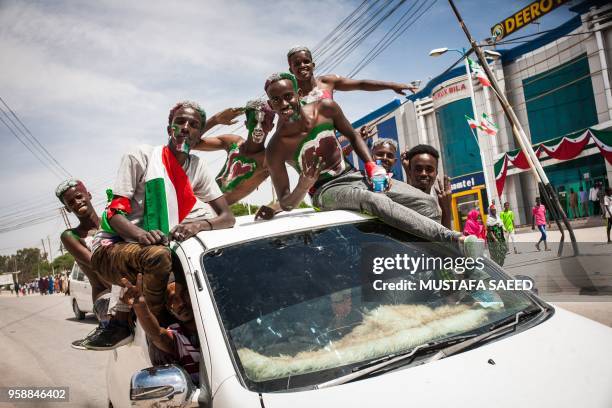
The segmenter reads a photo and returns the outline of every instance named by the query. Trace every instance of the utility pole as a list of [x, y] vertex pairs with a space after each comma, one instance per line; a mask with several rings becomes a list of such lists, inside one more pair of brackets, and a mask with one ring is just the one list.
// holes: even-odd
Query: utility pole
[[496, 79], [487, 63], [484, 53], [472, 37], [459, 12], [452, 0], [448, 0], [451, 7], [472, 48], [476, 54], [490, 82], [493, 90], [497, 96], [507, 117], [511, 123], [515, 138], [519, 145], [521, 150], [524, 152], [534, 176], [538, 182], [541, 195], [554, 218], [561, 234], [561, 238], [557, 256], [561, 256], [564, 240], [564, 232], [558, 218], [561, 218], [569, 233], [574, 253], [574, 255], [579, 255], [579, 251], [574, 233], [569, 221], [560, 204], [558, 198], [535, 153], [513, 109], [498, 84]]
[[67, 213], [64, 207], [61, 207], [59, 210], [63, 220], [64, 220], [65, 224], [68, 229], [72, 229], [70, 221], [67, 215]]
[[46, 249], [45, 250], [45, 245], [44, 240], [45, 239], [41, 238], [41, 243], [43, 248], [43, 252], [45, 257], [47, 260], [48, 262], [48, 253]]
[[55, 275], [54, 266], [53, 268], [52, 260], [51, 247], [50, 238], [51, 237], [47, 236], [48, 241], [49, 255], [49, 262], [51, 266], [52, 274]]

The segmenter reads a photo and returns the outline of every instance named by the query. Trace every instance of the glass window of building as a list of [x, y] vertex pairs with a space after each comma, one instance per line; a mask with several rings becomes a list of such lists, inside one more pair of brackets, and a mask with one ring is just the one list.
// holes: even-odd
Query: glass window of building
[[547, 71], [523, 80], [523, 85], [532, 143], [540, 142], [555, 138], [597, 124], [597, 115], [587, 56], [585, 53], [573, 60]]
[[447, 104], [437, 109], [436, 114], [442, 157], [446, 174], [450, 177], [454, 177], [477, 172], [482, 170], [480, 155], [478, 146], [470, 128], [465, 119], [465, 115], [474, 117], [470, 99], [465, 98]]

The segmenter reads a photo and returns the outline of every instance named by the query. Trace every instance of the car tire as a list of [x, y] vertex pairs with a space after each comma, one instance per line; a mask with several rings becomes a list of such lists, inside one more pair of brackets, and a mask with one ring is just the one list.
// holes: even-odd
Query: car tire
[[76, 299], [74, 299], [72, 303], [72, 306], [75, 317], [78, 320], [83, 320], [85, 317], [85, 312], [81, 311], [78, 306]]

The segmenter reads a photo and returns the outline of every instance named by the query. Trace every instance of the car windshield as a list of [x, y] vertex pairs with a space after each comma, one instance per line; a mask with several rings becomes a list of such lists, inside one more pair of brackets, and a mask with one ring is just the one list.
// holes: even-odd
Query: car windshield
[[[315, 230], [265, 238], [210, 251], [203, 256], [203, 264], [216, 306], [238, 367], [248, 388], [261, 392], [270, 392], [310, 386], [349, 373], [357, 365], [394, 353], [405, 351], [428, 342], [477, 330], [536, 304], [522, 291], [448, 289], [395, 292], [372, 298], [365, 297], [362, 268], [363, 251], [374, 245], [384, 246], [387, 250], [419, 256], [459, 257], [456, 253], [440, 245], [421, 242], [415, 237], [376, 221], [371, 221], [327, 227]], [[449, 271], [435, 268], [415, 274], [406, 273], [401, 279], [440, 282], [447, 278]], [[492, 263], [486, 261], [478, 279], [506, 279]]]

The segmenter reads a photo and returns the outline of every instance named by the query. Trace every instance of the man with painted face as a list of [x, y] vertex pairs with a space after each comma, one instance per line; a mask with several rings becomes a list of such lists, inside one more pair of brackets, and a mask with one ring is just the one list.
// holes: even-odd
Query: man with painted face
[[[452, 199], [452, 195], [450, 179], [447, 175], [443, 177], [444, 181], [443, 184], [438, 178], [438, 169], [439, 153], [433, 146], [421, 144], [413, 147], [402, 155], [402, 165], [407, 175], [409, 184], [417, 188], [427, 194], [431, 194], [434, 187], [441, 213], [441, 223], [446, 227], [451, 229]], [[433, 186], [437, 183], [436, 187]]]
[[[351, 126], [338, 105], [332, 99], [323, 99], [305, 106], [300, 103], [298, 86], [294, 76], [288, 73], [277, 73], [269, 77], [265, 84], [270, 106], [280, 116], [277, 129], [266, 150], [266, 157], [272, 180], [278, 196], [281, 208], [287, 212], [296, 207], [308, 192], [312, 195], [314, 205], [324, 210], [344, 209], [367, 212], [380, 218], [389, 225], [433, 241], [454, 243], [471, 254], [476, 250], [475, 237], [468, 240], [471, 245], [464, 245], [464, 239], [460, 233], [449, 230], [435, 221], [440, 215], [434, 198], [405, 183], [393, 183], [388, 191], [379, 194], [370, 190], [371, 177], [382, 169], [374, 163], [363, 140]], [[335, 134], [336, 129], [350, 141], [358, 157], [365, 163], [366, 177], [352, 168], [344, 159], [341, 148]], [[291, 192], [285, 163], [292, 165], [300, 176], [296, 187]]]
[[[171, 110], [168, 119], [168, 143], [162, 146], [141, 145], [123, 156], [113, 191], [109, 195], [110, 202], [103, 214], [100, 231], [95, 236], [93, 246], [92, 265], [106, 281], [120, 285], [122, 277], [134, 283], [138, 273], [143, 273], [143, 294], [152, 313], [159, 314], [164, 307], [164, 295], [169, 276], [172, 270], [171, 252], [167, 245], [169, 239], [184, 241], [201, 231], [233, 227], [235, 220], [219, 188], [210, 175], [203, 160], [189, 152], [191, 148], [199, 143], [206, 121], [205, 113], [196, 102], [178, 102]], [[94, 349], [107, 349], [115, 347], [115, 339], [102, 332], [97, 341], [91, 340], [86, 347]], [[204, 204], [209, 204], [218, 216], [210, 214], [209, 207]]]
[[264, 100], [250, 100], [244, 110], [246, 117], [245, 124], [248, 130], [248, 136], [246, 141], [238, 135], [228, 134], [216, 136], [204, 137], [194, 148], [195, 150], [210, 151], [225, 150], [228, 154], [224, 165], [216, 178], [216, 182], [223, 193], [228, 205], [232, 205], [250, 194], [269, 176], [265, 161], [265, 149], [264, 144], [267, 136], [273, 126], [274, 113], [270, 109]]
[[320, 99], [328, 98], [333, 100], [333, 93], [335, 90], [344, 91], [352, 91], [356, 90], [365, 91], [371, 91], [392, 90], [401, 95], [405, 95], [405, 90], [416, 91], [416, 87], [405, 84], [373, 80], [356, 80], [336, 75], [325, 75], [315, 78], [314, 73], [315, 65], [310, 50], [304, 46], [297, 46], [288, 50], [287, 57], [289, 66], [289, 70], [296, 78], [298, 82], [298, 86], [302, 91], [302, 99], [303, 103], [311, 103]]
[[122, 283], [127, 289], [122, 299], [127, 304], [132, 305], [138, 320], [152, 345], [153, 365], [170, 364], [178, 364], [183, 367], [190, 376], [194, 384], [199, 385], [200, 344], [189, 295], [184, 283], [171, 282], [167, 285], [165, 293], [165, 307], [177, 321], [166, 328], [160, 326], [159, 321], [148, 307], [143, 294], [143, 276], [139, 273], [136, 278], [136, 284], [132, 285], [127, 279], [123, 278]]

